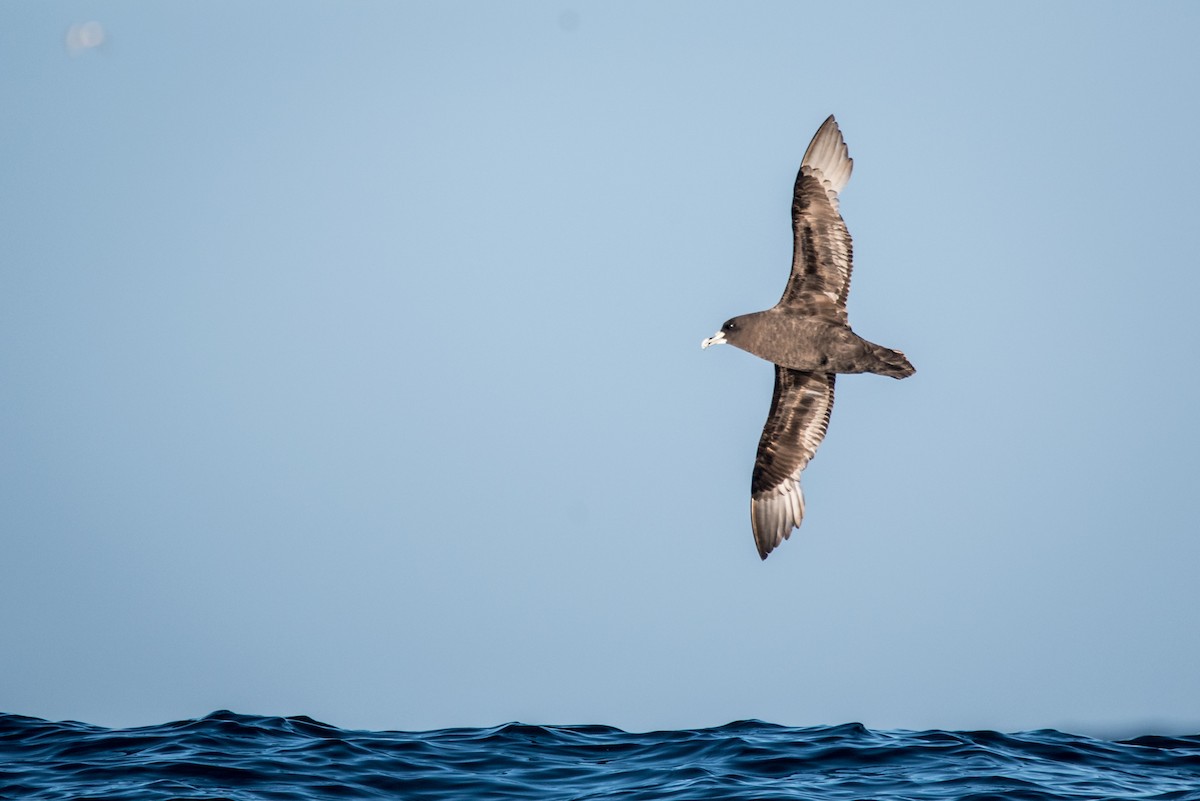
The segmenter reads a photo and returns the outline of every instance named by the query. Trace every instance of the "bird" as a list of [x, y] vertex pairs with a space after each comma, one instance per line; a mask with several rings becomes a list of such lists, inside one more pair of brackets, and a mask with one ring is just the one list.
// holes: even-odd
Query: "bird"
[[795, 182], [791, 213], [794, 242], [792, 268], [783, 294], [774, 308], [729, 318], [714, 335], [701, 341], [702, 349], [727, 343], [775, 364], [775, 381], [771, 406], [759, 442], [751, 482], [751, 527], [759, 556], [763, 560], [800, 526], [806, 509], [800, 477], [825, 437], [834, 401], [836, 374], [873, 373], [898, 379], [912, 375], [916, 370], [902, 352], [875, 344], [857, 335], [849, 325], [846, 303], [852, 273], [852, 241], [839, 210], [838, 197], [848, 182], [854, 165], [833, 114], [819, 128], [805, 152]]

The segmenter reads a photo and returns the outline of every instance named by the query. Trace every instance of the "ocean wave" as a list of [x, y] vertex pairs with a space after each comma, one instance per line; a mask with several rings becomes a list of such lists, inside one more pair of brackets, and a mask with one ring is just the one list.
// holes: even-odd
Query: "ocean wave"
[[1107, 741], [1047, 730], [1020, 733], [870, 730], [858, 724], [800, 729], [747, 720], [707, 729], [630, 733], [606, 726], [546, 726], [511, 723], [493, 727], [415, 732], [343, 730], [306, 717], [258, 717], [222, 711], [197, 719], [126, 730], [0, 714], [0, 799], [143, 801], [194, 799], [237, 801], [314, 801], [318, 799], [625, 799], [912, 799], [1088, 799], [1111, 798], [1200, 801], [1200, 737], [1145, 736], [1121, 741]]

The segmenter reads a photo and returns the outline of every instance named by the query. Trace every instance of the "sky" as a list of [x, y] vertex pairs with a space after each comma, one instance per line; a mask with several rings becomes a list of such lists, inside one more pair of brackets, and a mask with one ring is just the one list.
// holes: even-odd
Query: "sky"
[[[199, 4], [47, 0], [0, 4], [0, 711], [125, 728], [232, 710], [253, 715], [309, 715], [342, 727], [413, 730], [519, 722], [673, 730], [754, 718], [797, 727], [859, 721], [874, 728], [1059, 729], [1102, 735], [1200, 732], [1200, 439], [1197, 358], [1200, 6], [1193, 3], [219, 2]], [[835, 113], [856, 164], [840, 205], [856, 245], [850, 319], [859, 335], [907, 353], [919, 372], [903, 382], [871, 375], [842, 376], [827, 439], [805, 473], [805, 525], [762, 563], [748, 527], [750, 469], [773, 389], [771, 365], [733, 348], [699, 348], [727, 317], [773, 306], [791, 267], [791, 183], [810, 136]]]

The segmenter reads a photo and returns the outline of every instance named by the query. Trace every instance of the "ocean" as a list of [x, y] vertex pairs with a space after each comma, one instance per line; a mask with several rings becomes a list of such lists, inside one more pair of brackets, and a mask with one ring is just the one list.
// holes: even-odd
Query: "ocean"
[[980, 801], [987, 799], [1200, 799], [1200, 737], [1148, 736], [1112, 742], [1043, 729], [1024, 733], [871, 730], [857, 724], [794, 728], [750, 720], [706, 729], [631, 733], [604, 726], [547, 726], [516, 724], [419, 732], [345, 730], [305, 717], [260, 717], [222, 711], [197, 719], [129, 729], [112, 729], [76, 722], [55, 722], [15, 715], [0, 715], [0, 798], [7, 800], [102, 799], [106, 801], [188, 799], [243, 801], [313, 801], [320, 799], [538, 799], [561, 801], [592, 799], [755, 799], [948, 799]]

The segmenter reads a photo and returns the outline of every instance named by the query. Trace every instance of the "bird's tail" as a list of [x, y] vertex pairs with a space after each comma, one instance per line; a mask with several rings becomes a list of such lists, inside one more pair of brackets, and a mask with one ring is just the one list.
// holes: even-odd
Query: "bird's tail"
[[899, 379], [905, 378], [915, 373], [915, 369], [902, 352], [871, 343], [872, 347], [872, 355], [877, 363], [872, 366], [870, 372]]

